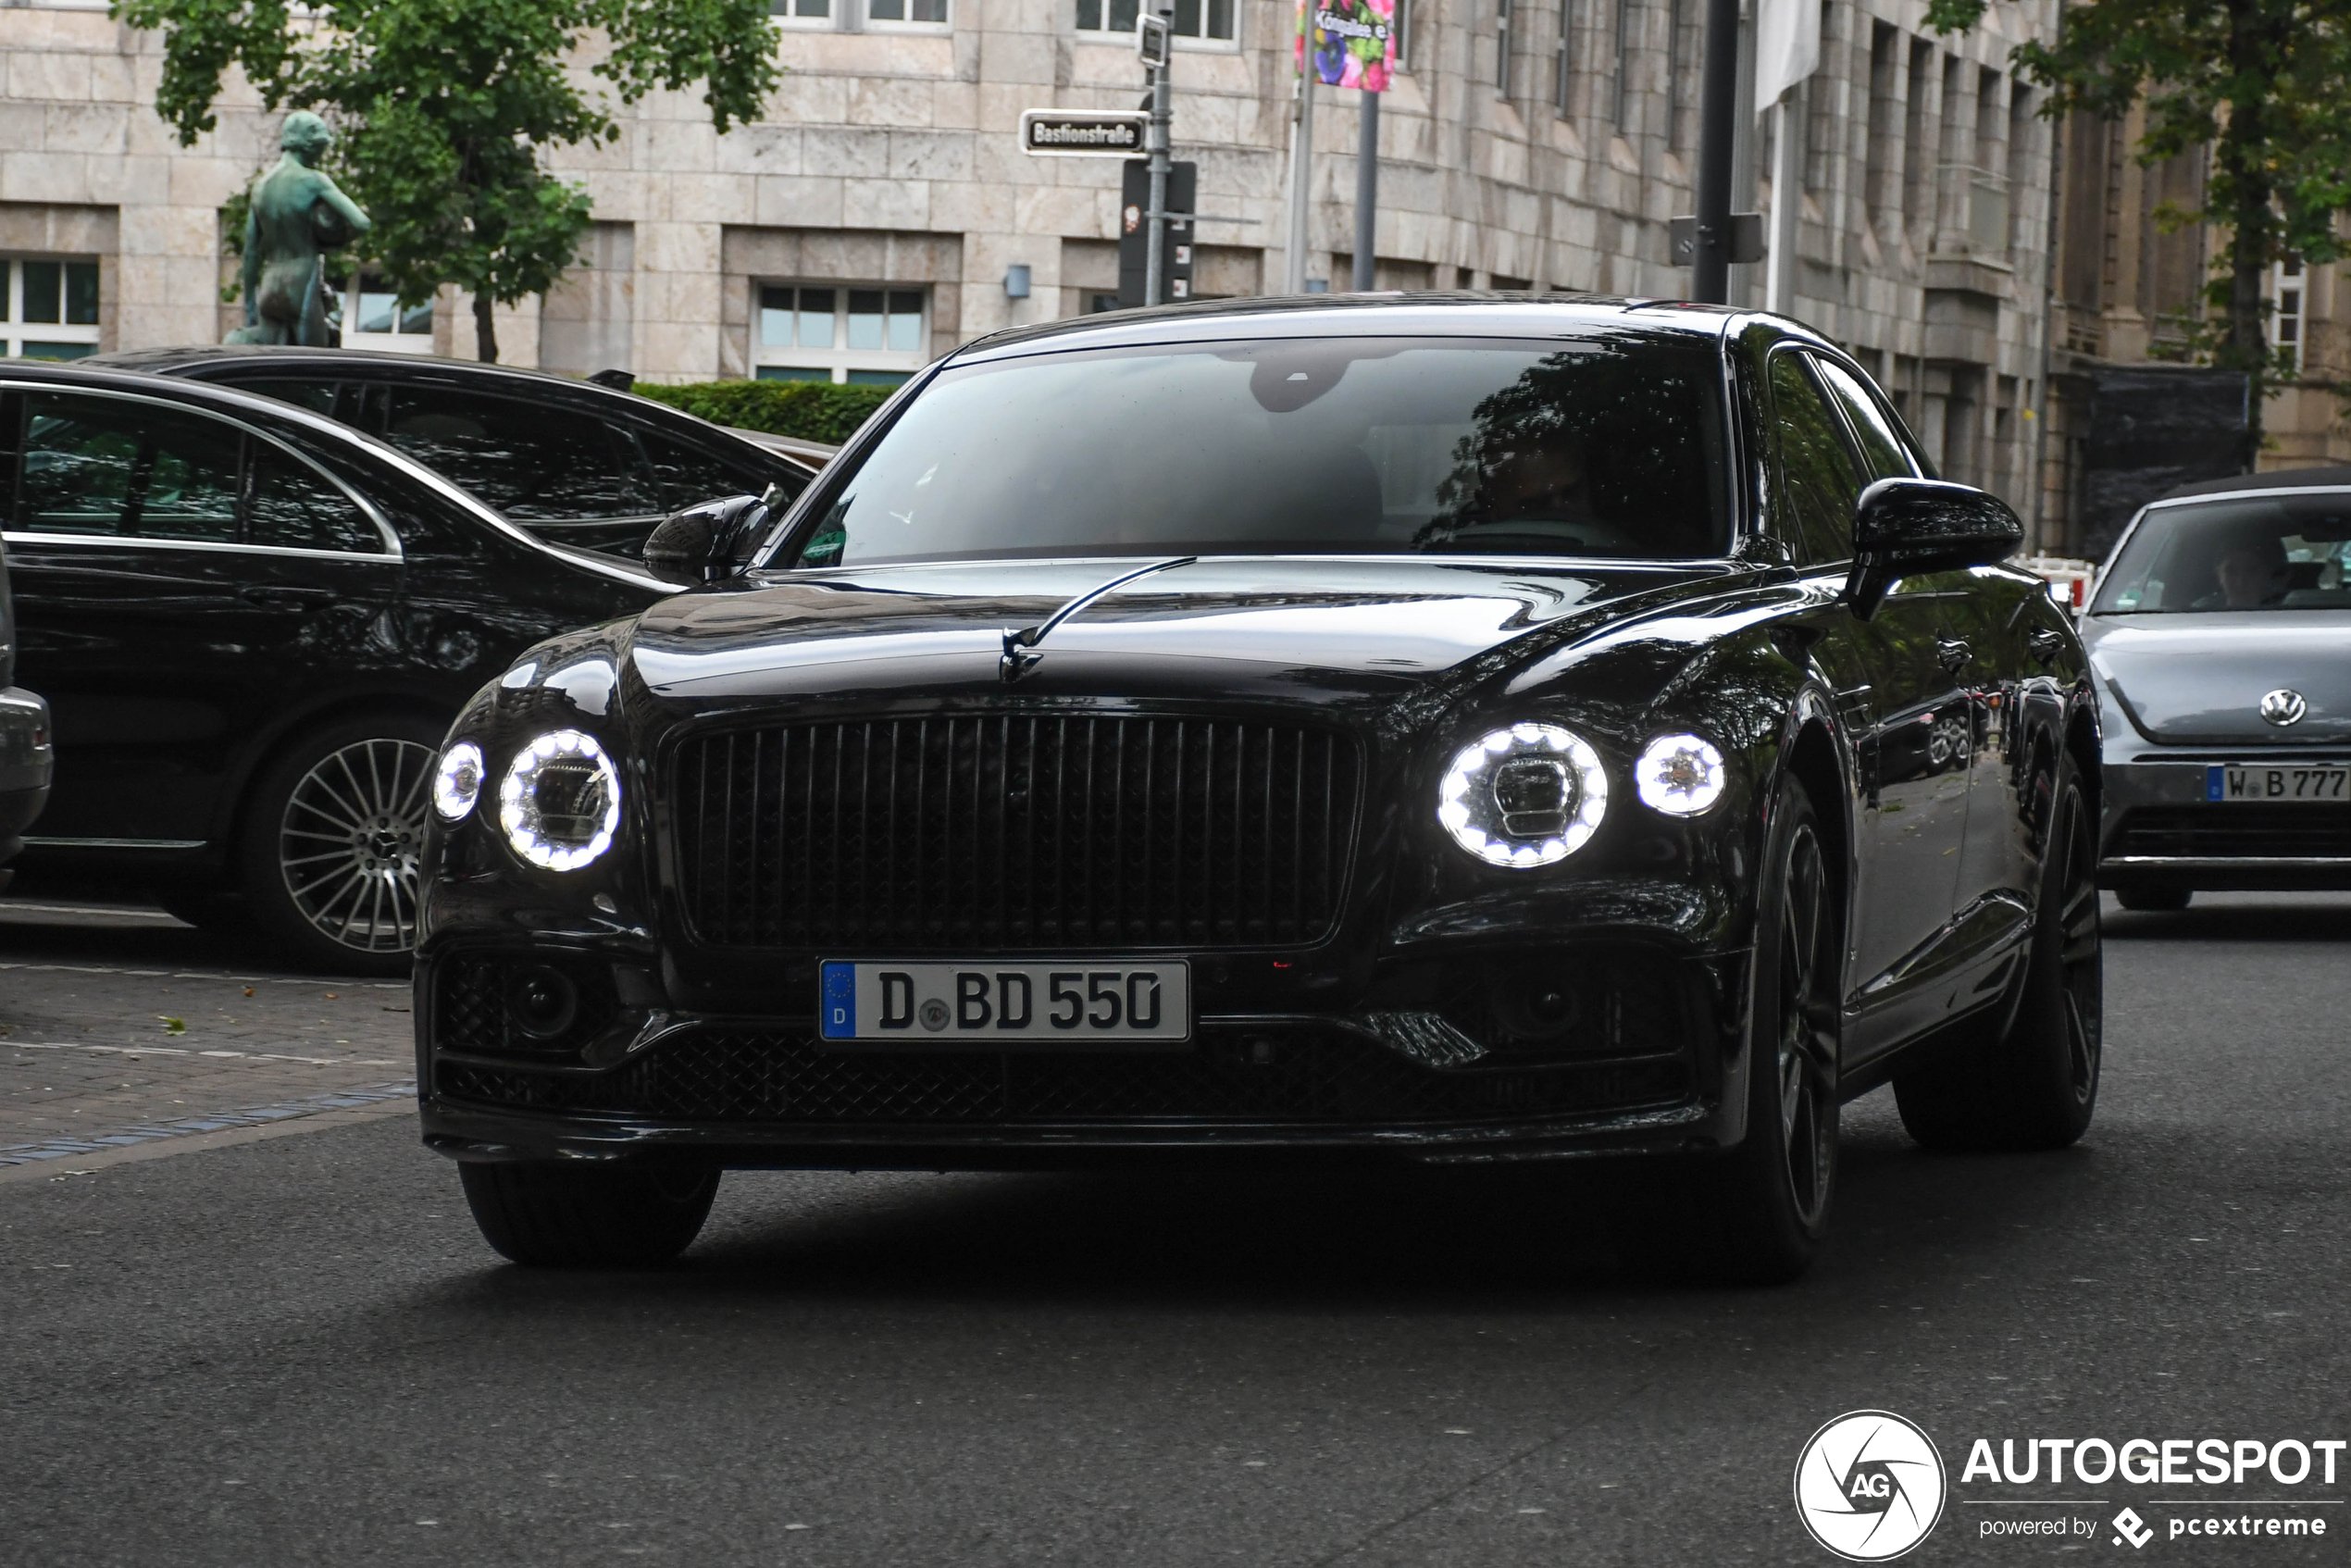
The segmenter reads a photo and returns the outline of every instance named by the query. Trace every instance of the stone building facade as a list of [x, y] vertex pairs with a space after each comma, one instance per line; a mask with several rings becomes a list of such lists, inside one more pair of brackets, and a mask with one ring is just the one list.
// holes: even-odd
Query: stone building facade
[[[1017, 118], [1027, 107], [1134, 107], [1143, 83], [1129, 33], [1134, 0], [773, 0], [788, 76], [760, 121], [717, 136], [694, 93], [659, 94], [624, 112], [621, 141], [556, 159], [592, 193], [597, 220], [580, 266], [554, 294], [498, 315], [503, 358], [581, 374], [616, 364], [657, 380], [759, 375], [888, 381], [975, 334], [1098, 308], [1116, 291], [1117, 160], [1027, 157], [1017, 146]], [[1773, 123], [1802, 136], [1792, 310], [1855, 350], [1884, 381], [1949, 473], [1991, 484], [2026, 504], [2046, 346], [2049, 127], [2002, 64], [2014, 41], [2048, 26], [2056, 0], [1998, 0], [1972, 36], [1945, 41], [1923, 31], [1923, 0], [1825, 0], [1822, 68], [1744, 150], [1755, 201], [1769, 208]], [[1384, 103], [1375, 278], [1380, 288], [1503, 289], [1674, 296], [1687, 286], [1669, 255], [1669, 219], [1692, 208], [1702, 0], [1405, 0], [1403, 68]], [[76, 340], [125, 348], [211, 340], [237, 318], [222, 304], [221, 205], [275, 155], [276, 120], [232, 92], [215, 134], [180, 150], [151, 110], [161, 45], [89, 8], [0, 7], [0, 246], [14, 262], [95, 264], [95, 316]], [[1176, 0], [1175, 142], [1200, 170], [1197, 293], [1246, 296], [1282, 279], [1294, 12], [1287, 0]], [[1307, 276], [1345, 285], [1352, 265], [1357, 95], [1320, 90]], [[402, 318], [361, 278], [350, 291], [347, 342], [464, 355], [473, 350], [470, 313], [454, 297]], [[1739, 267], [1734, 289], [1760, 305], [1763, 268]], [[1026, 298], [1006, 287], [1014, 266], [1028, 268]]]

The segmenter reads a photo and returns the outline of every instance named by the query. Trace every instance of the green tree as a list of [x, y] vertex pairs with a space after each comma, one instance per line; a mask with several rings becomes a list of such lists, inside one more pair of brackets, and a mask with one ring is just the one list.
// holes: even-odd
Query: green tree
[[553, 178], [542, 165], [546, 148], [616, 141], [621, 134], [602, 93], [585, 92], [570, 68], [592, 46], [604, 50], [591, 70], [622, 104], [699, 81], [716, 129], [753, 118], [781, 77], [767, 0], [327, 0], [296, 23], [290, 0], [114, 0], [111, 15], [135, 28], [164, 30], [167, 46], [156, 109], [187, 145], [216, 126], [215, 105], [225, 71], [238, 66], [269, 108], [317, 109], [340, 131], [336, 179], [375, 221], [364, 252], [408, 306], [423, 303], [444, 282], [472, 294], [481, 359], [497, 358], [491, 308], [545, 292], [573, 265], [591, 211], [586, 190]]
[[[2345, 249], [2336, 231], [2336, 215], [2351, 205], [2351, 11], [2339, 0], [2095, 0], [2065, 10], [2055, 40], [2025, 42], [2011, 52], [2016, 66], [2052, 94], [2042, 111], [2052, 118], [2075, 110], [2118, 121], [2144, 98], [2146, 126], [2134, 153], [2144, 166], [2207, 146], [2213, 154], [2201, 207], [2164, 214], [2171, 224], [2208, 223], [2225, 230], [2229, 240], [2205, 292], [2208, 315], [2196, 344], [2216, 365], [2245, 371], [2254, 380], [2253, 437], [2259, 442], [2261, 400], [2279, 384], [2279, 359], [2268, 345], [2263, 283], [2271, 263], [2291, 255], [2313, 265], [2336, 260]], [[1981, 18], [1984, 0], [1931, 0], [1928, 22], [1941, 32], [1963, 31]]]

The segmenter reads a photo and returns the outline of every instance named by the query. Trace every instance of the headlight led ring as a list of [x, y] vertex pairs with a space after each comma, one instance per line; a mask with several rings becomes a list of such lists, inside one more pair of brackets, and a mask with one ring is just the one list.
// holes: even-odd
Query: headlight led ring
[[1609, 781], [1597, 753], [1581, 737], [1555, 725], [1524, 722], [1489, 732], [1461, 751], [1450, 763], [1438, 789], [1437, 819], [1459, 846], [1490, 865], [1531, 869], [1558, 863], [1588, 842], [1606, 813]]
[[433, 783], [432, 795], [435, 811], [447, 822], [460, 821], [471, 812], [478, 802], [486, 775], [486, 763], [479, 746], [470, 741], [460, 741], [448, 748], [440, 760]]
[[574, 728], [542, 734], [516, 755], [501, 782], [500, 820], [510, 847], [529, 863], [556, 871], [578, 870], [609, 850], [620, 815], [621, 785], [616, 766], [593, 737]]
[[1636, 764], [1636, 790], [1645, 804], [1663, 815], [1685, 817], [1702, 815], [1720, 801], [1727, 784], [1727, 767], [1723, 754], [1712, 743], [1692, 734], [1668, 734], [1651, 741]]

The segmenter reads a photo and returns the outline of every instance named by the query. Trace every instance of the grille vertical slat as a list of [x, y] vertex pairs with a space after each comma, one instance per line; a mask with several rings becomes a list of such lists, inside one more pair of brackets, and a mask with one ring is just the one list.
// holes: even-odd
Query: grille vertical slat
[[1270, 946], [1316, 942], [1331, 931], [1351, 848], [1359, 782], [1357, 753], [1344, 738], [1289, 727], [1165, 717], [1014, 714], [793, 725], [696, 737], [679, 747], [673, 781], [681, 890], [696, 935], [709, 944], [892, 952]]

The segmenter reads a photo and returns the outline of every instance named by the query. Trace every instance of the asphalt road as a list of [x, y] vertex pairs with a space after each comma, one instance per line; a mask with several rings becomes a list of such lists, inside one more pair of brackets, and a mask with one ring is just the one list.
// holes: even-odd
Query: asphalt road
[[[1909, 1148], [1884, 1094], [1850, 1106], [1835, 1245], [1805, 1282], [1771, 1292], [1655, 1289], [1618, 1273], [1589, 1222], [1590, 1188], [1550, 1173], [1197, 1177], [730, 1176], [705, 1237], [674, 1271], [641, 1276], [534, 1276], [504, 1266], [477, 1240], [451, 1174], [397, 1117], [0, 1185], [0, 1563], [1069, 1564], [1829, 1563], [1798, 1524], [1789, 1479], [1807, 1436], [1840, 1412], [1876, 1406], [1919, 1422], [1950, 1467], [1951, 1504], [1909, 1562], [2155, 1557], [2223, 1563], [2344, 1560], [2351, 1464], [2332, 1484], [1996, 1485], [1959, 1475], [1974, 1438], [2343, 1438], [2351, 1363], [2343, 1126], [2351, 1107], [2351, 898], [2204, 899], [2188, 915], [2110, 918], [2108, 1066], [2097, 1126], [2062, 1155], [1949, 1159]], [[2175, 1520], [2325, 1518], [2325, 1537], [2173, 1538]], [[1987, 1520], [2071, 1516], [2095, 1535], [1986, 1537]], [[2104, 1523], [2127, 1503], [2157, 1532], [2141, 1553]]]

